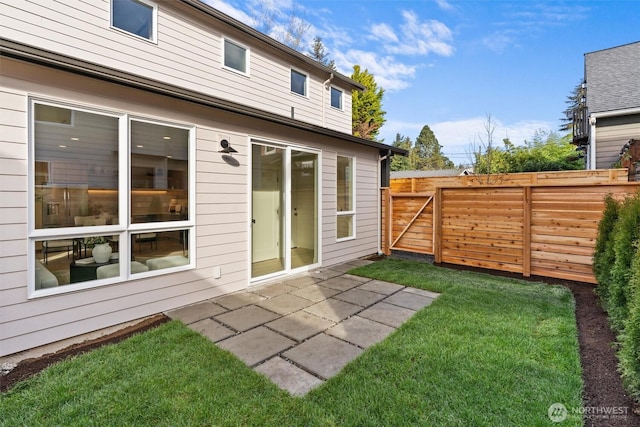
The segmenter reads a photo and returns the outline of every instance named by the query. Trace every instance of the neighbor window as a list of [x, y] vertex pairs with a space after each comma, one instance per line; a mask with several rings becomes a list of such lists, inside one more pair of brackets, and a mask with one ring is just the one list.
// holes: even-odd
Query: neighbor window
[[224, 66], [231, 69], [238, 71], [245, 74], [248, 74], [249, 65], [248, 56], [248, 49], [232, 41], [225, 39], [224, 42]]
[[152, 2], [145, 0], [111, 0], [111, 25], [116, 28], [146, 39], [154, 42], [156, 38], [156, 26], [157, 6]]
[[343, 92], [340, 90], [333, 87], [331, 87], [331, 106], [338, 109], [342, 110], [342, 98]]
[[[101, 112], [33, 101], [32, 114], [33, 174], [30, 205], [32, 214], [30, 236], [33, 263], [32, 290], [38, 291], [47, 288], [51, 291], [77, 288], [68, 285], [105, 279], [122, 280], [131, 275], [155, 270], [192, 265], [189, 250], [189, 235], [195, 221], [188, 208], [193, 196], [192, 170], [194, 161], [192, 153], [192, 128], [131, 118], [126, 114]], [[110, 251], [103, 260], [102, 250]], [[129, 164], [129, 172], [121, 168]]]
[[354, 191], [355, 187], [354, 160], [352, 157], [337, 156], [337, 172], [336, 176], [337, 184], [337, 239], [346, 239], [355, 237], [355, 214]]
[[307, 76], [304, 74], [299, 72], [292, 69], [291, 72], [291, 92], [301, 95], [306, 96], [307, 94]]

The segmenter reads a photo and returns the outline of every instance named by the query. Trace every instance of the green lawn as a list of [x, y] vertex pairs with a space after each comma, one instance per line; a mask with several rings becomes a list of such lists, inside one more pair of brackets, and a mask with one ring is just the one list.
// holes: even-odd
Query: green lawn
[[389, 259], [359, 269], [353, 273], [443, 293], [432, 305], [422, 310], [384, 341], [371, 348], [350, 364], [338, 375], [303, 398], [293, 398], [229, 354], [176, 321], [112, 346], [108, 346], [52, 366], [37, 376], [16, 386], [0, 397], [0, 426], [78, 425], [120, 426], [299, 425], [409, 425], [486, 426], [507, 425], [522, 426], [553, 425], [547, 415], [548, 406], [557, 402], [569, 407], [569, 417], [561, 426], [582, 425], [581, 417], [572, 413], [572, 409], [581, 407], [582, 382], [572, 295], [565, 288], [438, 268], [427, 264]]

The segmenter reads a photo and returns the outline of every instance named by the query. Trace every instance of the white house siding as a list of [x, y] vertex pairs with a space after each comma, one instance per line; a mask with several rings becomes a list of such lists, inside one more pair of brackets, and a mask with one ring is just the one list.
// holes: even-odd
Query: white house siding
[[[266, 138], [321, 149], [323, 194], [321, 251], [324, 266], [377, 252], [378, 150], [333, 138], [286, 127], [85, 77], [0, 57], [0, 68], [3, 74], [0, 87], [0, 194], [4, 203], [0, 222], [0, 356], [104, 328], [246, 288], [249, 284], [249, 176], [248, 157], [250, 137]], [[72, 292], [28, 299], [27, 287], [28, 249], [28, 119], [27, 109], [29, 96], [90, 108], [94, 108], [196, 127], [196, 208], [195, 249], [191, 253], [196, 259], [196, 269]], [[357, 239], [336, 243], [336, 211], [335, 159], [337, 154], [356, 156]], [[235, 167], [224, 162], [219, 151], [219, 140], [227, 138], [238, 151], [234, 156], [240, 163]], [[213, 279], [213, 267], [221, 267], [222, 278]]]
[[[296, 119], [347, 133], [351, 132], [350, 88], [344, 86], [345, 110], [339, 113], [331, 109], [327, 100], [324, 108], [327, 113], [323, 125], [322, 115], [318, 113], [322, 104], [322, 83], [328, 78], [293, 56], [279, 55], [280, 59], [265, 45], [260, 45], [245, 33], [204, 16], [177, 0], [158, 2], [158, 23], [157, 42], [153, 43], [114, 29], [110, 28], [110, 0], [84, 2], [73, 0], [52, 1], [48, 0], [24, 1], [0, 0], [0, 34], [5, 38], [113, 68], [258, 108], [290, 118], [292, 106]], [[223, 36], [246, 45], [250, 50], [250, 73], [248, 77], [222, 68], [221, 57]], [[290, 67], [309, 73], [309, 97], [305, 98], [290, 93]]]
[[640, 139], [640, 114], [627, 115], [614, 117], [605, 117], [597, 118], [596, 123], [596, 169], [610, 168], [612, 164], [618, 161], [620, 151], [624, 145], [631, 139]]

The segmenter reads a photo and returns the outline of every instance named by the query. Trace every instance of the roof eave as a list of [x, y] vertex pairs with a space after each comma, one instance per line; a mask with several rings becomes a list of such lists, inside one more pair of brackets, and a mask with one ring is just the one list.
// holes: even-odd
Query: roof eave
[[200, 0], [180, 0], [184, 3], [198, 10], [202, 13], [239, 30], [267, 45], [280, 51], [288, 56], [292, 56], [301, 61], [324, 72], [328, 75], [333, 74], [335, 79], [349, 86], [354, 90], [365, 91], [366, 87], [358, 82], [315, 60], [295, 50], [240, 21], [204, 3]]
[[172, 85], [93, 63], [13, 41], [0, 37], [0, 56], [16, 59], [22, 61], [50, 67], [57, 69], [159, 94], [258, 119], [285, 126], [347, 141], [377, 149], [381, 152], [402, 155], [407, 155], [407, 151], [397, 147], [356, 137], [352, 135], [297, 120], [248, 106]]

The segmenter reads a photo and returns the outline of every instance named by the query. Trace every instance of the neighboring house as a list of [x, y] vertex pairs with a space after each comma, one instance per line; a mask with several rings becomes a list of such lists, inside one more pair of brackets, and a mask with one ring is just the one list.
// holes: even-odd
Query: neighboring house
[[[376, 253], [380, 248], [380, 184], [388, 185], [390, 155], [405, 151], [351, 136], [351, 92], [365, 89], [358, 83], [196, 0], [153, 1], [149, 0], [41, 0], [27, 1], [0, 0], [0, 182], [3, 205], [0, 218], [0, 357], [246, 288], [258, 283]], [[99, 259], [98, 246], [106, 250], [105, 261]], [[96, 237], [102, 237], [109, 245], [97, 246]]]
[[576, 117], [574, 132], [574, 143], [585, 148], [587, 155], [587, 169], [604, 169], [609, 168], [620, 159], [620, 153], [624, 145], [631, 139], [640, 139], [640, 42], [628, 44], [585, 54], [585, 63], [584, 88], [586, 92], [586, 109], [582, 109]]

